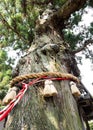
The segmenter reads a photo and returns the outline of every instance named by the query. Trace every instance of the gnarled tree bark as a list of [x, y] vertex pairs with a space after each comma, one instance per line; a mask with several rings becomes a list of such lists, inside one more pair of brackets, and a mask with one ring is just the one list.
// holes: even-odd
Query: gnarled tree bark
[[[53, 97], [45, 98], [42, 95], [42, 90], [44, 86], [40, 83], [30, 87], [29, 88], [24, 97], [11, 113], [8, 118], [8, 121], [7, 121], [5, 130], [16, 130], [17, 127], [17, 130], [68, 130], [82, 130], [82, 126], [80, 120], [77, 107], [75, 100], [72, 95], [70, 90], [69, 81], [65, 80], [66, 81], [53, 81], [55, 84], [56, 88], [58, 92], [58, 95]], [[59, 36], [49, 35], [49, 36], [44, 34], [39, 37], [37, 37], [32, 46], [32, 50], [27, 56], [22, 58], [19, 62], [19, 75], [35, 72], [50, 71], [66, 72], [66, 73], [70, 72], [73, 74], [79, 75], [78, 74], [70, 65], [72, 61], [75, 63], [71, 57], [69, 53], [65, 52], [65, 47], [62, 42], [61, 38], [57, 37]], [[69, 59], [69, 63], [68, 60], [68, 58]]]

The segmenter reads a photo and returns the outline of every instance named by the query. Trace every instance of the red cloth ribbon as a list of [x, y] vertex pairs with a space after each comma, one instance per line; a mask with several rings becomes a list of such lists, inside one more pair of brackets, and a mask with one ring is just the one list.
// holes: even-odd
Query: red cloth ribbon
[[0, 121], [7, 117], [7, 116], [18, 102], [19, 102], [25, 93], [28, 87], [28, 85], [27, 84], [23, 84], [22, 87], [22, 88], [19, 92], [17, 96], [7, 105], [4, 109], [0, 111]]

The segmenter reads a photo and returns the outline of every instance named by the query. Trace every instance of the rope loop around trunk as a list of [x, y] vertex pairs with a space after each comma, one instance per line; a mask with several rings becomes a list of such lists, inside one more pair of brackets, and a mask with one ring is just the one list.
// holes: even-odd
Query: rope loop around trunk
[[11, 88], [15, 83], [21, 82], [20, 81], [29, 79], [38, 78], [48, 77], [59, 78], [63, 78], [65, 80], [71, 80], [79, 83], [79, 79], [75, 76], [71, 74], [67, 73], [55, 72], [42, 72], [38, 73], [34, 73], [22, 75], [16, 77], [10, 81]]

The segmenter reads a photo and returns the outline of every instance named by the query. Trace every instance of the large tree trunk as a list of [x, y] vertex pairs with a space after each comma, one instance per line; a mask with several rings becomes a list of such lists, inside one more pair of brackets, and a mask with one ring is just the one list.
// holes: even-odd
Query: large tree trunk
[[[69, 81], [65, 80], [63, 81], [53, 81], [55, 85], [58, 92], [58, 95], [53, 97], [44, 98], [42, 94], [43, 84], [39, 83], [30, 87], [29, 88], [23, 98], [18, 104], [12, 111], [8, 118], [5, 129], [3, 130], [55, 130], [82, 130], [82, 127], [80, 119], [78, 112], [76, 101], [72, 95], [69, 84]], [[44, 72], [49, 71], [54, 72], [56, 71], [64, 73], [64, 72], [69, 73], [71, 73], [76, 76], [79, 76], [79, 72], [77, 69], [76, 62], [74, 58], [68, 50], [66, 50], [66, 46], [59, 35], [55, 31], [54, 33], [52, 29], [52, 32], [44, 33], [40, 35], [36, 35], [35, 39], [30, 49], [30, 53], [26, 56], [20, 59], [19, 63], [17, 67], [19, 67], [19, 75], [28, 74], [34, 72]]]

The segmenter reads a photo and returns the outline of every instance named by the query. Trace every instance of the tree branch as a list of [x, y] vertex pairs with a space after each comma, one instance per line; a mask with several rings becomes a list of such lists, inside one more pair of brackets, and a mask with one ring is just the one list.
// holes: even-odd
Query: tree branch
[[77, 11], [81, 8], [83, 7], [87, 0], [67, 0], [67, 2], [63, 5], [61, 9], [57, 10], [59, 11], [55, 13], [51, 18], [56, 16], [58, 18], [63, 18], [65, 20], [69, 18], [71, 14], [75, 12], [76, 11]]
[[37, 29], [36, 27], [36, 30], [37, 32], [43, 30], [42, 32], [44, 32], [45, 29], [46, 31], [47, 26], [52, 25], [53, 25], [54, 28], [58, 28], [57, 25], [61, 26], [59, 27], [62, 33], [62, 29], [66, 26], [64, 26], [64, 21], [68, 19], [72, 13], [73, 13], [78, 10], [82, 7], [83, 7], [87, 0], [66, 0], [68, 1], [63, 4], [65, 5], [61, 5], [63, 6], [56, 12], [52, 12], [54, 13], [42, 24], [40, 26], [40, 23]]
[[86, 40], [82, 46], [83, 47], [79, 47], [77, 50], [72, 51], [73, 55], [74, 54], [78, 53], [83, 50], [88, 46], [86, 45], [89, 45], [90, 43], [93, 44], [93, 40], [89, 39], [90, 40]]

